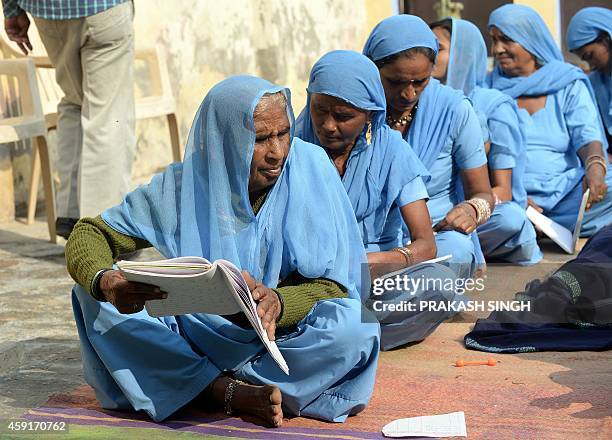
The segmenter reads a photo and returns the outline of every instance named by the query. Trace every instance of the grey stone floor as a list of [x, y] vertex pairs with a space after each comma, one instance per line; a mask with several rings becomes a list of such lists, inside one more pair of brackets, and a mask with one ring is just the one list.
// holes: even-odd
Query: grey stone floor
[[83, 383], [76, 332], [70, 304], [70, 291], [72, 283], [65, 267], [63, 245], [49, 244], [45, 222], [38, 222], [32, 225], [15, 222], [0, 225], [0, 418], [12, 418], [20, 415], [27, 409], [45, 402], [49, 395], [62, 390], [67, 390]]
[[[54, 393], [68, 391], [84, 383], [81, 368], [78, 340], [72, 314], [70, 291], [73, 283], [65, 268], [63, 242], [56, 245], [49, 243], [45, 223], [40, 218], [33, 226], [15, 222], [0, 225], [0, 419], [18, 417], [28, 409], [42, 404]], [[546, 251], [545, 263], [529, 268], [490, 266], [487, 278], [487, 288], [482, 299], [510, 299], [514, 292], [521, 289], [527, 280], [546, 275], [569, 258], [551, 246]], [[475, 317], [461, 316], [460, 321], [471, 321]]]

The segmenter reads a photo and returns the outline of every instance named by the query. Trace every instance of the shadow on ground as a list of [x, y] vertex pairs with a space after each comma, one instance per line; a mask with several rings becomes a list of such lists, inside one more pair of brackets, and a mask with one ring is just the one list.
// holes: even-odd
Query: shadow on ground
[[604, 378], [609, 377], [612, 365], [612, 355], [608, 352], [573, 352], [569, 353], [555, 352], [547, 352], [545, 353], [529, 353], [517, 355], [522, 359], [545, 362], [562, 366], [565, 370], [553, 372], [548, 377], [554, 382], [568, 389], [566, 393], [557, 396], [536, 398], [531, 401], [530, 405], [538, 408], [555, 410], [569, 408], [573, 405], [583, 407], [585, 403], [591, 407], [571, 413], [571, 418], [584, 419], [604, 419], [612, 416], [612, 407], [610, 399], [612, 395], [612, 384]]
[[3, 357], [0, 367], [0, 412], [3, 418], [17, 417], [28, 409], [44, 404], [52, 394], [63, 392], [74, 389], [84, 383], [78, 341], [69, 339], [36, 338], [36, 339], [25, 340], [6, 348], [2, 353]]

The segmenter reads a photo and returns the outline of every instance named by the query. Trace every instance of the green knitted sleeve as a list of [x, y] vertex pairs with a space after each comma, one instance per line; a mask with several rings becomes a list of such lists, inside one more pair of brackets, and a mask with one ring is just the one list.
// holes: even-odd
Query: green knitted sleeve
[[336, 298], [344, 298], [348, 296], [344, 287], [337, 283], [331, 280], [322, 278], [316, 279], [309, 279], [302, 276], [297, 272], [293, 272], [284, 280], [279, 285], [275, 290], [282, 296], [284, 304], [283, 312], [281, 318], [277, 324], [278, 328], [294, 326], [309, 313], [315, 303], [321, 300]]
[[95, 218], [82, 218], [75, 226], [69, 238], [65, 248], [65, 254], [68, 271], [73, 279], [91, 294], [91, 282], [98, 271], [111, 268], [116, 258], [121, 254], [128, 253], [151, 246], [147, 241], [129, 236], [118, 232], [105, 223], [100, 215]]

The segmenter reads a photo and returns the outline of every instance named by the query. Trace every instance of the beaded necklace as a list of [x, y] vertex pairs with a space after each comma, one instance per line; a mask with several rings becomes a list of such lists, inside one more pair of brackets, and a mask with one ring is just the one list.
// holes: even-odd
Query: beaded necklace
[[395, 119], [388, 115], [386, 119], [387, 124], [392, 128], [396, 128], [405, 126], [411, 123], [414, 118], [418, 105], [415, 105], [411, 110], [408, 115]]

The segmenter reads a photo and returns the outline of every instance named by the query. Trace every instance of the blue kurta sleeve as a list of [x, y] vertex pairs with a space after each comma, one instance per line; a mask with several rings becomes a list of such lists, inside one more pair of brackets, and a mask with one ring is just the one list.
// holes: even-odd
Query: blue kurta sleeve
[[598, 110], [593, 101], [585, 84], [581, 81], [576, 81], [565, 89], [566, 93], [563, 108], [567, 128], [571, 141], [571, 145], [575, 151], [589, 143], [596, 141], [603, 142]]
[[469, 101], [466, 98], [456, 109], [457, 113], [453, 133], [453, 153], [454, 161], [460, 169], [465, 169], [476, 168], [486, 164], [487, 162], [481, 130], [478, 118]]
[[418, 200], [422, 199], [426, 200], [428, 199], [428, 195], [425, 184], [420, 176], [417, 176], [404, 186], [397, 198], [396, 201], [397, 206], [401, 207]]
[[517, 158], [520, 153], [521, 146], [519, 143], [522, 138], [520, 133], [518, 116], [510, 103], [504, 102], [492, 112], [489, 118], [488, 123], [491, 145], [488, 157], [489, 167], [494, 170], [503, 169], [512, 169], [516, 167], [517, 162]]
[[385, 186], [385, 192], [389, 195], [386, 197], [395, 197], [392, 201], [396, 205], [400, 207], [421, 199], [427, 200], [429, 196], [425, 185], [431, 177], [429, 172], [422, 163], [409, 144], [402, 139], [398, 132], [394, 131], [389, 131], [389, 139], [394, 141], [385, 145], [388, 153], [382, 160], [388, 164], [389, 168], [389, 172]]

